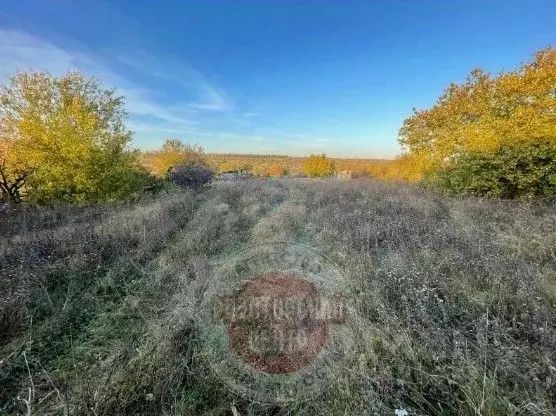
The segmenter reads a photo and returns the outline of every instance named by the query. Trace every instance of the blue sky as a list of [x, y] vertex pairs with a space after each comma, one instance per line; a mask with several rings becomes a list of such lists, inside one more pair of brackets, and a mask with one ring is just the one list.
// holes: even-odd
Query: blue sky
[[319, 1], [283, 0], [234, 1], [36, 0], [1, 0], [0, 5], [0, 82], [17, 69], [33, 68], [59, 73], [76, 68], [99, 78], [108, 87], [116, 86], [127, 99], [129, 127], [135, 131], [135, 146], [154, 149], [167, 137], [179, 137], [189, 142], [202, 144], [210, 152], [266, 153], [300, 155], [322, 151], [332, 156], [367, 157], [391, 157], [400, 152], [397, 142], [398, 129], [413, 107], [429, 107], [451, 81], [462, 81], [473, 66], [480, 66], [494, 73], [515, 68], [539, 49], [556, 43], [555, 0], [412, 0]]

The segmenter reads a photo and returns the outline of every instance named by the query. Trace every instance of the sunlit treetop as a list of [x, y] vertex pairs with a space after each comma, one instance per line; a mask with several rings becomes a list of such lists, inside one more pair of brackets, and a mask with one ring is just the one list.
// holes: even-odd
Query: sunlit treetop
[[502, 145], [508, 145], [548, 138], [556, 142], [556, 50], [549, 47], [536, 53], [532, 60], [513, 71], [494, 76], [479, 68], [473, 70], [463, 84], [450, 84], [432, 108], [424, 110], [415, 110], [412, 116], [405, 120], [400, 131], [400, 143], [410, 152], [426, 159], [430, 167], [437, 166], [452, 155], [468, 151], [494, 151]]

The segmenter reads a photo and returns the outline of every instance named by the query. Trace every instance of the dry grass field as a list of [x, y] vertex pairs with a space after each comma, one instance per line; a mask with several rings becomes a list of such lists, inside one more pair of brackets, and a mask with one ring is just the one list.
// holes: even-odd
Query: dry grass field
[[[235, 415], [555, 415], [556, 409], [556, 211], [554, 202], [522, 202], [443, 197], [413, 186], [358, 180], [352, 181], [253, 179], [232, 183], [215, 183], [201, 193], [174, 191], [128, 204], [83, 207], [70, 206], [44, 207], [21, 206], [1, 214], [0, 231], [0, 415]], [[210, 273], [211, 267], [249, 246], [286, 240], [309, 246], [330, 258], [347, 278], [346, 289], [367, 325], [362, 329], [363, 347], [357, 360], [346, 364], [344, 374], [319, 399], [277, 404], [255, 403], [228, 389], [203, 361], [192, 305], [217, 276]]]

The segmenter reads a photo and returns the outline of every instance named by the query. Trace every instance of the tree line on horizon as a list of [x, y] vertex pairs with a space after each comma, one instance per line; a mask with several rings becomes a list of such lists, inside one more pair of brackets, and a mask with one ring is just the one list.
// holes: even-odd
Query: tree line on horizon
[[280, 177], [287, 175], [330, 176], [336, 171], [350, 170], [354, 175], [386, 180], [419, 181], [426, 185], [452, 193], [510, 198], [556, 196], [556, 49], [549, 47], [537, 52], [532, 59], [514, 70], [494, 76], [481, 69], [474, 69], [463, 84], [451, 83], [432, 108], [414, 111], [401, 125], [399, 140], [406, 152], [393, 160], [332, 159], [322, 155], [312, 155], [306, 158], [239, 156], [206, 154], [200, 145], [189, 145], [178, 139], [167, 139], [157, 151], [141, 152], [130, 147], [133, 134], [126, 126], [125, 100], [115, 89], [104, 89], [98, 80], [74, 71], [61, 76], [35, 71], [17, 73], [0, 87], [0, 199], [5, 202], [29, 201], [43, 203], [59, 201], [83, 203], [126, 199], [146, 191], [159, 189], [170, 169], [186, 164], [203, 165], [215, 172], [248, 170], [257, 176]]
[[[201, 158], [215, 173], [240, 172], [247, 172], [254, 176], [262, 177], [307, 176], [329, 176], [336, 172], [343, 171], [348, 171], [353, 173], [355, 177], [368, 176], [369, 165], [384, 163], [388, 160], [381, 159], [332, 158], [322, 154], [315, 154], [306, 156], [267, 155], [206, 153], [200, 144], [190, 145], [176, 138], [166, 140], [159, 149], [143, 152], [141, 158], [141, 164], [157, 176], [163, 176], [170, 167], [183, 163]], [[320, 160], [324, 155], [326, 162], [322, 170], [315, 172], [309, 165], [314, 161]]]

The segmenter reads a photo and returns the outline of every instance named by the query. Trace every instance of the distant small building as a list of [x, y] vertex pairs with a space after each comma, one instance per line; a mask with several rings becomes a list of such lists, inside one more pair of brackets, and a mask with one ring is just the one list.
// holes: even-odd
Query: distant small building
[[240, 170], [238, 171], [232, 171], [222, 172], [216, 176], [216, 179], [226, 181], [234, 181], [244, 179], [252, 176], [249, 171]]
[[336, 173], [336, 179], [343, 180], [349, 180], [353, 178], [353, 174], [352, 171], [340, 171]]

